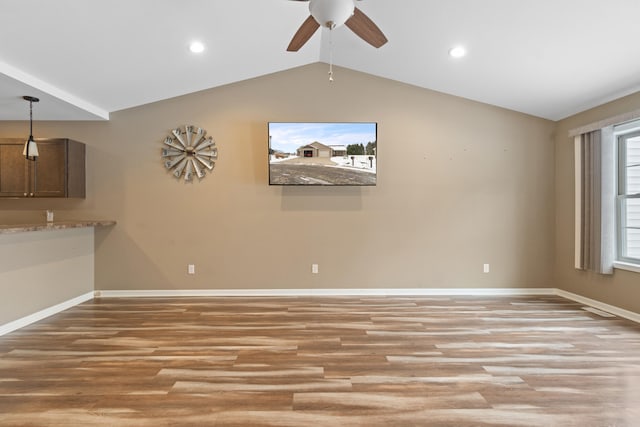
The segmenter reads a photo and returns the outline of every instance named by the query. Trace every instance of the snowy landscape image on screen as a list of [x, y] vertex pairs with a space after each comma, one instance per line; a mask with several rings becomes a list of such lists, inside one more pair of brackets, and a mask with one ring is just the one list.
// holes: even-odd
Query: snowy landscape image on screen
[[344, 185], [367, 186], [376, 185], [377, 157], [377, 122], [341, 123], [308, 123], [270, 122], [268, 126], [269, 134], [269, 185]]

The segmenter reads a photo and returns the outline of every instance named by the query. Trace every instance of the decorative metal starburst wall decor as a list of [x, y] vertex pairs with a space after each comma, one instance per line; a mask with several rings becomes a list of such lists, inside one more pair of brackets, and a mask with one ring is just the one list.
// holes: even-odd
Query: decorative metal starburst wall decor
[[192, 181], [194, 174], [200, 179], [204, 178], [207, 170], [212, 171], [218, 156], [218, 151], [215, 142], [211, 136], [206, 136], [206, 130], [192, 125], [188, 125], [181, 128], [177, 128], [171, 131], [171, 134], [165, 138], [164, 143], [165, 147], [162, 150], [162, 157], [165, 167], [172, 172], [173, 176], [179, 179], [184, 175], [184, 181]]

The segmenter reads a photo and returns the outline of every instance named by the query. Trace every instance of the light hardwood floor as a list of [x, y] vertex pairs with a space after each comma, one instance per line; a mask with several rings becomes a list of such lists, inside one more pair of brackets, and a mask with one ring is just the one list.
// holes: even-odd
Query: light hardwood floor
[[584, 310], [580, 305], [557, 297], [307, 297], [303, 298], [211, 298], [97, 299], [0, 338], [0, 425], [5, 426], [427, 426], [573, 426], [577, 427], [640, 426], [640, 326], [620, 318], [604, 318]]

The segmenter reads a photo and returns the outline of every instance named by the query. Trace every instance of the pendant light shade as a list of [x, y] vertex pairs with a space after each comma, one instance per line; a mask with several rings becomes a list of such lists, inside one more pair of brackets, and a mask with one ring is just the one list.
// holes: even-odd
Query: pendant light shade
[[30, 107], [30, 131], [28, 139], [24, 146], [23, 154], [27, 160], [35, 161], [39, 155], [37, 145], [34, 139], [32, 129], [33, 123], [32, 104], [35, 102], [39, 102], [39, 99], [31, 96], [23, 96], [23, 100], [29, 101]]
[[23, 151], [23, 155], [29, 160], [35, 160], [39, 155], [38, 149], [37, 147], [37, 143], [34, 141], [32, 136], [31, 135], [25, 144]]
[[354, 13], [355, 5], [353, 0], [324, 0], [322, 1], [311, 1], [309, 5], [310, 13], [317, 22], [319, 24], [330, 29], [343, 25]]

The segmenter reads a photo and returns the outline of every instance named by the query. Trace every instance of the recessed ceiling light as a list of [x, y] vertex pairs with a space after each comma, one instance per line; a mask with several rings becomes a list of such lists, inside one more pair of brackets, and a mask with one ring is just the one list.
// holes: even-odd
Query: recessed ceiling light
[[460, 58], [465, 56], [466, 54], [466, 49], [461, 46], [457, 46], [452, 48], [449, 51], [449, 55], [454, 58]]
[[201, 42], [197, 41], [195, 41], [190, 44], [189, 48], [192, 53], [201, 53], [203, 52], [205, 47], [204, 46]]

